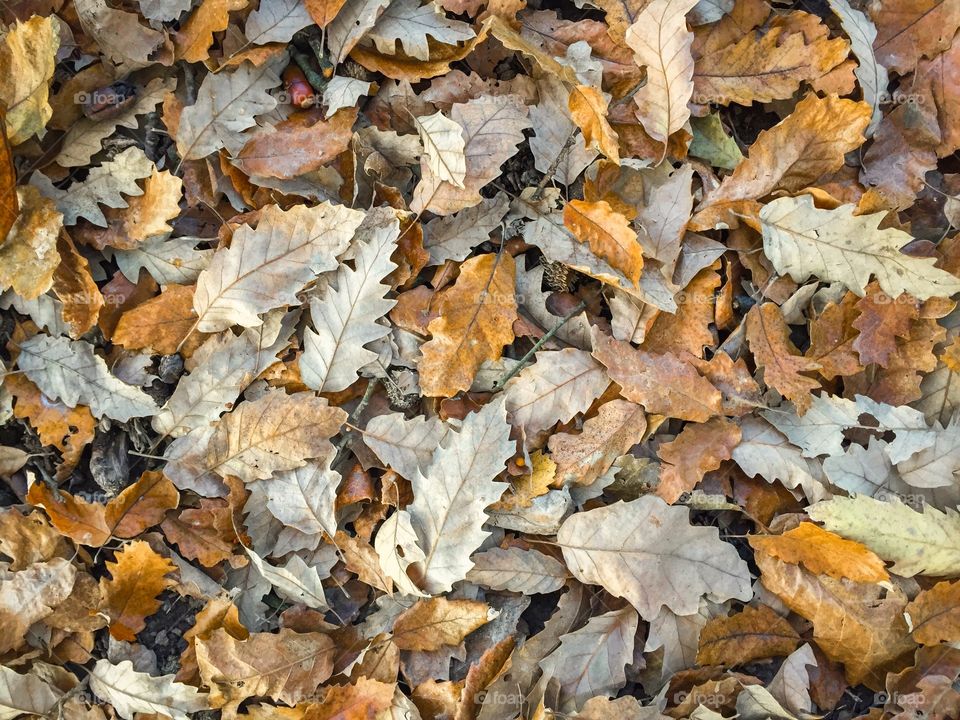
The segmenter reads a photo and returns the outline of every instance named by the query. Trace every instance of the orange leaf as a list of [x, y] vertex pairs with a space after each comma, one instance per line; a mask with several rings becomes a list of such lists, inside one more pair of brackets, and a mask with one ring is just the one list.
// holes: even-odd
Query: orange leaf
[[240, 567], [246, 563], [246, 555], [234, 553], [241, 539], [237, 535], [237, 529], [243, 525], [234, 519], [234, 508], [225, 500], [218, 498], [200, 498], [200, 508], [183, 510], [177, 515], [169, 517], [161, 523], [161, 527], [167, 538], [178, 546], [182, 554], [189, 559], [196, 560], [205, 567], [212, 567], [224, 560], [229, 560], [234, 567]]
[[621, 395], [644, 406], [647, 412], [698, 422], [703, 422], [721, 413], [721, 393], [686, 361], [673, 354], [654, 354], [632, 347], [629, 343], [617, 340], [594, 329], [593, 338], [593, 356], [607, 368], [611, 378], [622, 387]]
[[503, 347], [514, 340], [513, 323], [518, 318], [515, 291], [515, 265], [508, 255], [505, 259], [497, 254], [485, 254], [468, 259], [460, 266], [460, 274], [454, 286], [444, 291], [435, 306], [439, 315], [427, 326], [433, 338], [422, 346], [422, 358], [419, 365], [421, 387], [424, 395], [449, 397], [469, 389], [483, 361], [499, 359]]
[[56, 473], [56, 479], [64, 479], [76, 467], [85, 446], [93, 440], [96, 425], [96, 421], [87, 407], [82, 405], [72, 408], [59, 401], [53, 401], [44, 396], [34, 384], [23, 375], [7, 375], [4, 379], [4, 386], [15, 398], [14, 415], [18, 418], [28, 421], [37, 433], [43, 445], [53, 446], [60, 450], [63, 460]]
[[159, 555], [145, 541], [135, 541], [126, 545], [116, 555], [114, 561], [105, 563], [112, 579], [101, 578], [101, 589], [105, 598], [104, 609], [110, 618], [110, 633], [114, 638], [131, 642], [136, 640], [136, 634], [145, 628], [145, 619], [160, 608], [159, 594], [174, 583], [167, 575], [177, 569], [170, 560]]
[[319, 109], [295, 113], [275, 126], [272, 132], [259, 133], [244, 145], [236, 161], [239, 168], [246, 174], [284, 179], [293, 178], [322, 168], [347, 149], [353, 135], [352, 128], [358, 113], [357, 108], [343, 108], [325, 121]]
[[810, 391], [820, 387], [819, 382], [800, 373], [814, 371], [820, 367], [817, 363], [802, 356], [790, 339], [788, 327], [778, 306], [769, 302], [751, 308], [746, 318], [746, 337], [758, 367], [764, 368], [764, 382], [795, 404], [799, 413], [803, 414], [810, 406]]
[[619, 164], [619, 138], [607, 119], [607, 101], [600, 90], [592, 86], [578, 85], [570, 92], [568, 104], [572, 119], [581, 128], [586, 146], [595, 148], [611, 160]]
[[334, 19], [344, 5], [347, 0], [304, 0], [304, 5], [314, 21], [319, 27], [324, 28]]
[[614, 211], [606, 201], [589, 202], [580, 200], [572, 200], [564, 206], [563, 215], [564, 225], [582, 242], [587, 243], [594, 254], [610, 263], [612, 267], [622, 272], [635, 286], [639, 284], [639, 279], [643, 266], [642, 248], [637, 238], [637, 234], [624, 216]]
[[731, 458], [733, 449], [739, 444], [741, 437], [740, 427], [726, 418], [715, 417], [702, 424], [688, 424], [672, 442], [661, 445], [658, 454], [662, 460], [659, 484], [655, 493], [667, 503], [673, 504], [685, 493], [693, 490], [707, 472], [719, 468], [722, 462]]
[[362, 677], [355, 684], [330, 686], [327, 690], [322, 702], [310, 705], [307, 714], [309, 720], [364, 720], [383, 716], [381, 715], [392, 706], [396, 685]]
[[193, 307], [194, 285], [188, 286], [171, 284], [166, 286], [161, 294], [124, 313], [121, 317], [112, 336], [112, 342], [131, 350], [149, 349], [164, 355], [176, 353], [180, 349], [187, 357], [207, 338], [204, 333], [195, 332], [183, 349], [179, 346], [194, 328], [196, 317]]
[[456, 646], [470, 633], [489, 622], [491, 618], [488, 605], [484, 602], [473, 600], [448, 600], [442, 596], [418, 601], [409, 609], [396, 618], [393, 628], [393, 642], [402, 650], [431, 651], [439, 650], [443, 645]]
[[907, 605], [906, 613], [909, 618], [914, 640], [923, 645], [937, 645], [941, 643], [953, 643], [960, 642], [960, 581], [945, 581], [937, 584], [931, 588], [920, 592], [914, 600]]
[[890, 579], [881, 559], [862, 544], [842, 538], [810, 522], [802, 522], [795, 528], [780, 535], [760, 536], [751, 536], [747, 539], [756, 551], [792, 564], [801, 564], [814, 574], [824, 574], [839, 579], [846, 578], [858, 582], [880, 582]]
[[696, 661], [701, 665], [742, 665], [758, 659], [786, 656], [795, 650], [801, 642], [799, 634], [787, 621], [764, 604], [757, 607], [745, 607], [743, 611], [730, 616], [713, 618], [701, 630]]
[[902, 669], [908, 664], [916, 646], [910, 637], [903, 614], [908, 599], [897, 586], [887, 590], [879, 585], [840, 580], [825, 575], [815, 576], [797, 566], [763, 554], [757, 554], [756, 560], [761, 572], [761, 581], [766, 589], [775, 594], [792, 610], [813, 623], [815, 641], [831, 659], [844, 664], [847, 680], [853, 684], [863, 683], [874, 690], [883, 689], [886, 672]]

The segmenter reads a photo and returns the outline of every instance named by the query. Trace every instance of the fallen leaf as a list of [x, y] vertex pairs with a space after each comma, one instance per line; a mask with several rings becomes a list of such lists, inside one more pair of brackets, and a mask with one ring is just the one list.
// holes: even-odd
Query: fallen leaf
[[718, 602], [731, 598], [747, 599], [751, 597], [749, 572], [732, 547], [720, 541], [716, 528], [695, 527], [689, 524], [687, 508], [668, 506], [659, 498], [644, 496], [635, 500], [574, 514], [563, 523], [557, 535], [567, 565], [576, 578], [586, 583], [600, 585], [613, 595], [626, 598], [646, 620], [655, 617], [663, 606], [680, 615], [695, 613], [703, 594]]
[[855, 582], [874, 583], [888, 580], [889, 576], [881, 560], [871, 551], [859, 543], [844, 539], [809, 522], [803, 522], [796, 527], [780, 535], [756, 536], [749, 538], [750, 545], [759, 552], [792, 564], [799, 564], [815, 575], [826, 575], [838, 579], [846, 578]]
[[471, 600], [448, 600], [444, 598], [431, 598], [418, 601], [396, 619], [393, 625], [392, 640], [401, 650], [430, 651], [438, 650], [445, 645], [458, 646], [465, 637], [487, 623], [495, 617], [495, 613], [483, 602]]
[[482, 362], [498, 358], [504, 346], [514, 340], [513, 323], [517, 317], [514, 265], [494, 253], [473, 257], [463, 264], [456, 284], [441, 295], [436, 306], [439, 316], [430, 322], [428, 329], [432, 338], [421, 347], [422, 357], [418, 365], [422, 392], [427, 395], [448, 397], [469, 388]]
[[135, 641], [137, 633], [146, 628], [146, 619], [160, 608], [159, 594], [172, 585], [172, 579], [165, 577], [176, 569], [173, 563], [154, 552], [146, 542], [136, 541], [124, 546], [115, 556], [114, 561], [105, 563], [110, 576], [109, 580], [101, 579], [101, 591], [105, 599], [104, 611], [110, 617], [110, 635], [118, 640]]
[[765, 605], [754, 607], [745, 607], [742, 612], [709, 620], [701, 631], [696, 662], [701, 665], [742, 665], [758, 659], [786, 656], [793, 652], [801, 642], [800, 636], [787, 621]]

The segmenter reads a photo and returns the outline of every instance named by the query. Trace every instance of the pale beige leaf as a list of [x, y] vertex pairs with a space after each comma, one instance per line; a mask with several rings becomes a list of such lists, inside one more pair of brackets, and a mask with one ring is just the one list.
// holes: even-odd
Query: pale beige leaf
[[218, 419], [221, 414], [231, 409], [242, 391], [276, 359], [278, 354], [288, 345], [293, 323], [284, 323], [282, 313], [267, 315], [263, 324], [246, 330], [238, 337], [229, 332], [210, 338], [194, 353], [192, 371], [181, 378], [170, 398], [153, 418], [152, 425], [157, 432], [175, 437], [179, 437], [194, 429], [206, 426]]
[[398, 514], [408, 514], [425, 557], [415, 564], [422, 589], [432, 594], [449, 591], [454, 583], [464, 578], [471, 567], [470, 553], [478, 547], [490, 533], [482, 527], [486, 519], [485, 508], [495, 502], [508, 485], [495, 480], [514, 451], [503, 403], [501, 399], [489, 403], [480, 410], [467, 416], [458, 432], [450, 435], [445, 445], [438, 447], [426, 472], [410, 478], [415, 500]]
[[72, 341], [67, 338], [37, 335], [21, 343], [18, 366], [49, 398], [62, 400], [67, 406], [87, 405], [96, 418], [107, 417], [124, 423], [134, 417], [152, 416], [158, 410], [153, 399], [138, 388], [123, 382], [111, 374], [104, 360], [95, 354], [92, 346], [83, 341]]
[[207, 74], [200, 86], [195, 104], [183, 109], [176, 138], [178, 152], [183, 160], [202, 158], [225, 146], [236, 144], [239, 133], [255, 125], [255, 116], [269, 112], [277, 106], [277, 100], [266, 91], [280, 85], [280, 79], [269, 62], [256, 68], [247, 62], [235, 70]]
[[505, 388], [506, 407], [512, 424], [530, 436], [549, 428], [558, 422], [567, 422], [578, 413], [585, 412], [603, 392], [609, 384], [605, 369], [587, 352], [573, 348], [553, 351], [541, 351], [536, 354], [536, 362], [522, 370]]
[[410, 208], [415, 212], [429, 211], [443, 216], [477, 204], [482, 200], [479, 190], [500, 175], [500, 165], [517, 152], [517, 145], [524, 140], [523, 130], [529, 126], [526, 107], [518, 96], [509, 95], [500, 97], [488, 96], [452, 105], [449, 118], [462, 127], [465, 144], [466, 172], [462, 188], [444, 181], [430, 170], [429, 162], [425, 158], [421, 160], [422, 179], [415, 189]]
[[90, 688], [96, 696], [111, 704], [118, 715], [125, 720], [133, 720], [137, 713], [164, 715], [175, 720], [188, 720], [190, 714], [210, 709], [208, 696], [191, 686], [174, 681], [174, 675], [153, 676], [135, 670], [131, 661], [127, 660], [114, 664], [105, 659], [100, 659], [89, 673]]
[[0, 720], [11, 720], [21, 715], [44, 716], [54, 708], [63, 693], [32, 671], [22, 674], [4, 665], [0, 665]]
[[414, 119], [427, 159], [429, 169], [439, 180], [450, 183], [459, 188], [463, 188], [466, 171], [465, 145], [462, 127], [439, 112], [433, 115], [425, 116]]
[[320, 272], [337, 269], [336, 255], [345, 250], [363, 218], [363, 213], [341, 206], [322, 203], [313, 207], [298, 205], [285, 212], [273, 204], [261, 210], [256, 230], [245, 224], [235, 231], [230, 248], [217, 250], [207, 269], [200, 273], [194, 298], [194, 307], [199, 317], [197, 327], [201, 332], [215, 332], [236, 324], [248, 327], [260, 325], [259, 314], [283, 305], [299, 305], [296, 293]]
[[365, 39], [372, 40], [379, 51], [387, 55], [396, 55], [396, 44], [399, 40], [405, 54], [422, 61], [428, 61], [430, 53], [427, 37], [431, 37], [437, 42], [449, 45], [465, 42], [476, 36], [468, 23], [447, 18], [440, 8], [433, 2], [427, 2], [421, 5], [419, 0], [392, 0], [387, 8], [379, 17], [371, 30], [366, 34]]
[[624, 667], [633, 660], [634, 640], [639, 618], [636, 611], [628, 605], [619, 610], [614, 610], [591, 618], [584, 627], [560, 637], [560, 646], [539, 663], [545, 678], [557, 680], [560, 687], [560, 707], [564, 709], [579, 709], [588, 699], [598, 696], [612, 697], [626, 682]]
[[56, 188], [43, 173], [35, 173], [30, 180], [44, 195], [52, 199], [63, 214], [65, 225], [74, 225], [81, 217], [100, 227], [107, 227], [107, 221], [99, 206], [104, 205], [111, 208], [126, 208], [128, 204], [124, 196], [138, 196], [144, 193], [137, 181], [148, 178], [155, 170], [155, 166], [138, 146], [128, 148], [100, 166], [91, 169], [84, 181], [74, 183], [65, 189]]
[[693, 79], [694, 63], [691, 51], [694, 34], [687, 29], [685, 16], [696, 4], [697, 0], [653, 0], [643, 8], [626, 32], [626, 42], [635, 53], [634, 59], [638, 65], [646, 66], [647, 82], [635, 95], [641, 122], [649, 136], [664, 143], [671, 134], [683, 127], [690, 115], [687, 105], [694, 90]]
[[646, 620], [657, 616], [664, 605], [680, 616], [698, 611], [701, 596], [720, 602], [733, 598], [748, 601], [752, 596], [749, 570], [732, 545], [721, 542], [717, 528], [693, 526], [689, 522], [688, 511], [685, 507], [669, 506], [658, 497], [647, 495], [634, 500], [576, 513], [565, 521], [556, 535], [568, 567], [581, 582], [600, 585], [613, 595], [626, 598]]
[[76, 568], [63, 558], [55, 558], [47, 562], [37, 562], [20, 571], [12, 572], [0, 566], [0, 651], [5, 653], [23, 645], [30, 626], [48, 616], [67, 599], [73, 589], [77, 573]]
[[907, 256], [900, 249], [914, 239], [910, 235], [894, 228], [879, 229], [879, 225], [886, 216], [884, 212], [854, 216], [855, 205], [844, 205], [832, 210], [820, 210], [814, 206], [812, 196], [804, 195], [796, 198], [780, 198], [764, 206], [760, 213], [764, 238], [764, 250], [779, 273], [790, 275], [796, 282], [803, 282], [812, 275], [826, 282], [838, 282], [862, 298], [872, 275], [886, 294], [894, 299], [906, 291], [922, 301], [932, 297], [946, 297], [960, 291], [960, 279], [934, 266], [935, 259]]
[[563, 563], [548, 555], [535, 551], [512, 547], [510, 548], [494, 548], [474, 554], [471, 559], [474, 565], [467, 575], [467, 581], [493, 589], [521, 593], [525, 595], [549, 593], [560, 589], [566, 582], [569, 574]]
[[854, 73], [860, 83], [864, 101], [870, 105], [873, 110], [870, 123], [865, 132], [867, 137], [871, 136], [883, 117], [881, 103], [886, 94], [889, 81], [887, 69], [877, 61], [873, 46], [877, 36], [877, 30], [872, 21], [861, 11], [851, 7], [849, 0], [828, 0], [831, 8], [840, 20], [842, 28], [850, 40], [852, 50], [858, 61], [858, 66]]
[[336, 392], [346, 389], [357, 380], [357, 374], [363, 366], [376, 361], [377, 353], [366, 348], [367, 344], [386, 336], [391, 328], [379, 322], [397, 302], [384, 297], [391, 287], [383, 281], [398, 266], [390, 260], [400, 231], [398, 220], [393, 220], [390, 225], [377, 228], [354, 249], [353, 268], [342, 264], [323, 295], [310, 299], [312, 328], [304, 331], [304, 350], [299, 363], [302, 379], [307, 386], [322, 392]]
[[372, 418], [367, 425], [363, 437], [364, 443], [370, 447], [382, 461], [406, 479], [411, 479], [418, 469], [425, 472], [431, 461], [435, 450], [444, 443], [449, 429], [436, 417], [427, 417], [420, 415], [408, 419], [401, 413], [392, 413]]
[[289, 42], [297, 31], [313, 24], [313, 19], [307, 11], [303, 0], [260, 0], [259, 7], [248, 16], [244, 29], [248, 44], [259, 45], [277, 42]]

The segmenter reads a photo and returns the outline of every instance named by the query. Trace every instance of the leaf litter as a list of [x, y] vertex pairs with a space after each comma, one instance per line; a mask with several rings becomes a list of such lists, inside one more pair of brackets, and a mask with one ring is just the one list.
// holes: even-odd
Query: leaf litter
[[0, 39], [0, 335], [0, 717], [408, 720], [756, 720], [956, 718], [960, 713], [960, 347], [955, 299], [960, 291], [960, 5], [950, 0], [767, 2], [760, 0], [595, 0], [585, 3], [482, 0], [32, 0], [3, 6]]

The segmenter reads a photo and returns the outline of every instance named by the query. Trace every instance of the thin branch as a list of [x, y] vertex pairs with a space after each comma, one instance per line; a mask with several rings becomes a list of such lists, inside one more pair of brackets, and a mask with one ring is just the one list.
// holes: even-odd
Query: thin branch
[[586, 309], [586, 301], [581, 301], [576, 307], [560, 319], [548, 332], [544, 334], [522, 358], [518, 362], [513, 368], [493, 384], [495, 389], [501, 388], [527, 365], [537, 351], [547, 342], [573, 317]]

